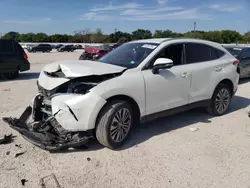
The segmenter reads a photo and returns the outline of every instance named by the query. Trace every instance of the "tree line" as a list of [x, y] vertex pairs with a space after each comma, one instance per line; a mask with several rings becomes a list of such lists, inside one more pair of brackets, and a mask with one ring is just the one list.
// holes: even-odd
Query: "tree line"
[[246, 43], [250, 42], [250, 31], [244, 34], [240, 34], [239, 32], [232, 30], [225, 30], [203, 31], [191, 31], [184, 33], [180, 33], [169, 30], [157, 30], [153, 33], [149, 30], [139, 29], [134, 31], [130, 33], [127, 32], [117, 31], [108, 35], [103, 33], [101, 29], [97, 28], [94, 32], [87, 29], [76, 31], [71, 35], [63, 34], [58, 34], [48, 35], [44, 33], [24, 33], [24, 34], [12, 31], [7, 33], [1, 37], [7, 39], [12, 39], [16, 40], [20, 42], [32, 42], [39, 43], [44, 42], [67, 43], [67, 42], [74, 43], [108, 43], [125, 42], [133, 40], [153, 38], [170, 38], [183, 37], [196, 38], [208, 40], [220, 43]]

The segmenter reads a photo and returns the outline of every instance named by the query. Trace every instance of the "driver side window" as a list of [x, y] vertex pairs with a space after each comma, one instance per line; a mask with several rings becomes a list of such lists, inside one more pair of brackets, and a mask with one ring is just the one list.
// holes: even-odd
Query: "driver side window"
[[184, 44], [175, 44], [168, 46], [164, 48], [152, 59], [150, 63], [149, 68], [152, 68], [155, 61], [159, 58], [167, 58], [172, 60], [174, 65], [175, 66], [182, 65], [184, 60]]

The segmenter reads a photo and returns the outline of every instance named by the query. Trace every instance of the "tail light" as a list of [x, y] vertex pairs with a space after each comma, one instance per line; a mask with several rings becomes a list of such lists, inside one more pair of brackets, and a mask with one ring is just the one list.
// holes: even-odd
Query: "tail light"
[[24, 55], [24, 59], [28, 61], [28, 56], [25, 52]]
[[236, 59], [233, 63], [233, 65], [237, 66], [239, 63], [238, 59], [237, 61]]

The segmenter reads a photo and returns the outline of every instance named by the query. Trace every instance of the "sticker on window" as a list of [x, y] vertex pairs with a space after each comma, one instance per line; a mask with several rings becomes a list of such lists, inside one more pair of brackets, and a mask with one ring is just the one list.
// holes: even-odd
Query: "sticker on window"
[[136, 62], [132, 61], [129, 63], [133, 64]]
[[152, 50], [156, 48], [158, 46], [154, 45], [145, 44], [141, 47], [145, 48], [152, 49]]

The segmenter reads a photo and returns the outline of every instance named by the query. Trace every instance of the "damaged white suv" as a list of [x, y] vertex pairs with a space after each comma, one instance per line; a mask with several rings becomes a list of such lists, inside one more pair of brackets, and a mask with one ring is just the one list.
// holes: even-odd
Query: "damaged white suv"
[[[34, 144], [44, 149], [51, 150], [57, 150], [66, 147], [75, 147], [85, 144], [89, 138], [94, 137], [102, 144], [109, 148], [115, 148], [121, 145], [127, 138], [133, 126], [145, 120], [149, 120], [197, 107], [205, 107], [213, 115], [217, 116], [225, 114], [229, 107], [231, 99], [237, 89], [239, 77], [238, 61], [219, 44], [207, 41], [195, 39], [151, 39], [128, 42], [95, 61], [85, 61], [77, 60], [56, 62], [45, 66], [41, 72], [37, 83], [39, 92], [33, 100], [32, 105], [26, 109], [20, 118], [3, 118], [11, 127], [20, 132], [23, 136]], [[32, 115], [32, 122], [27, 122], [28, 117]]]

